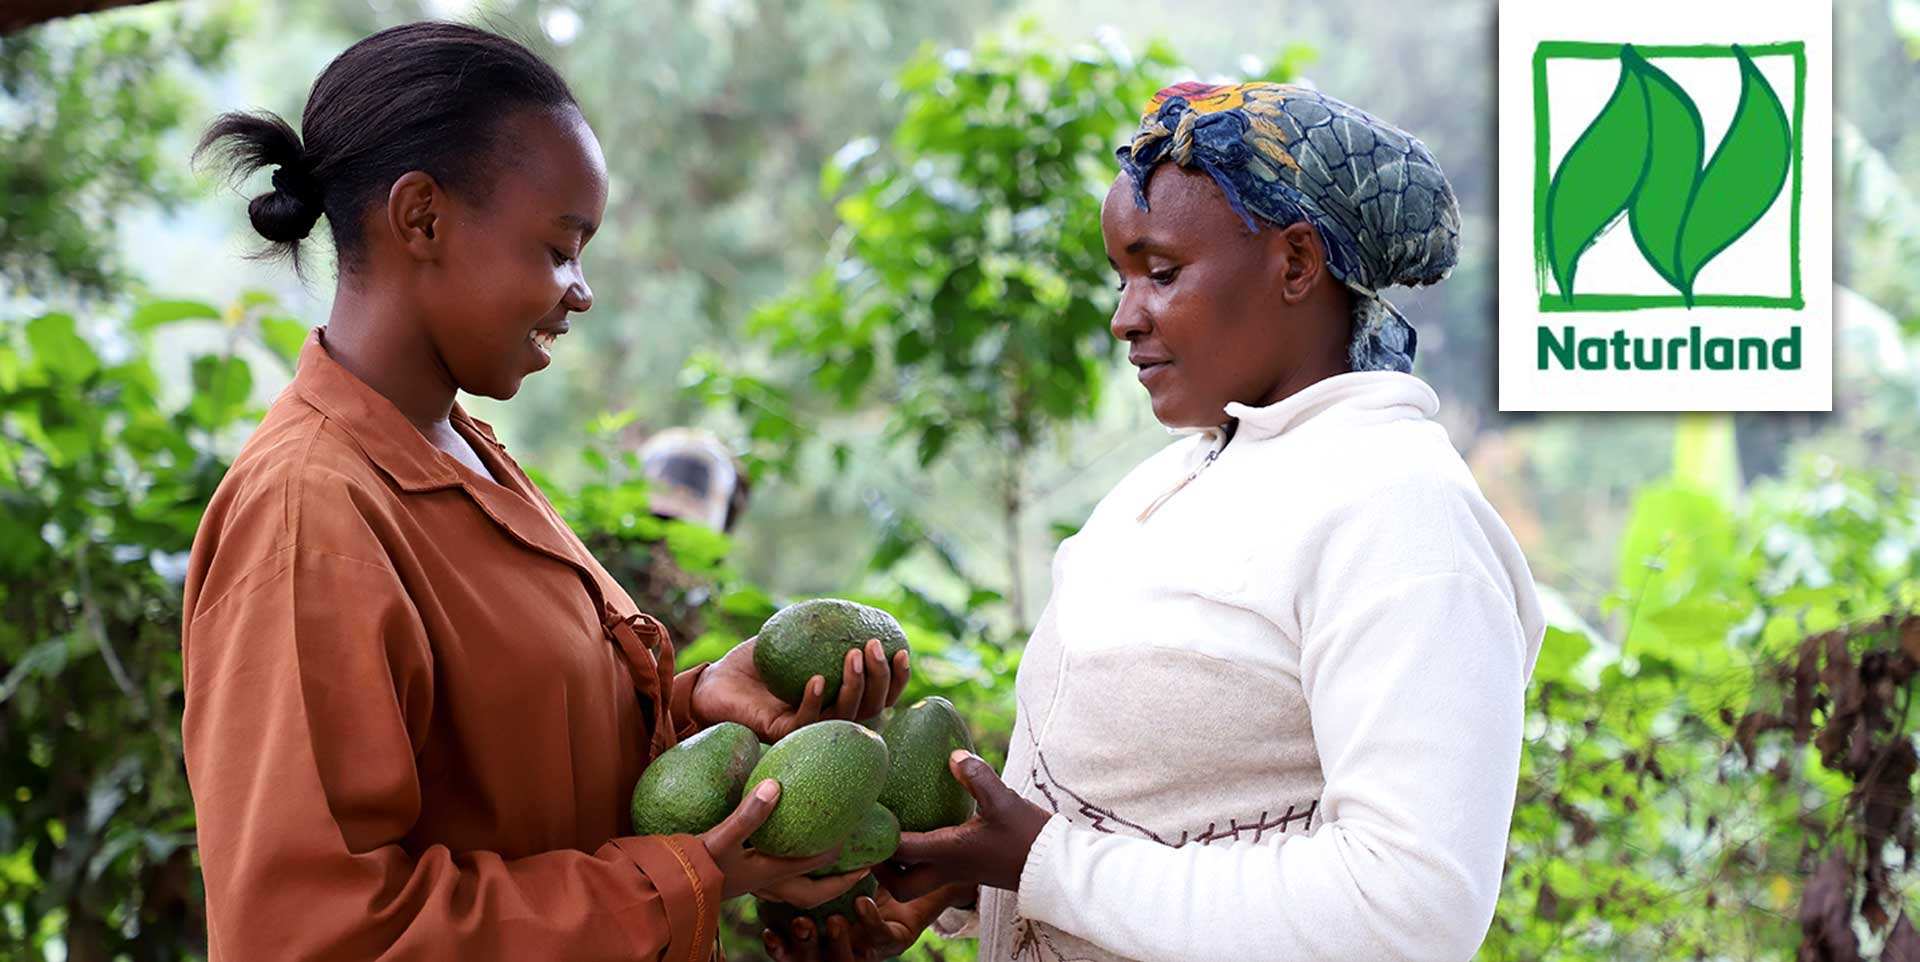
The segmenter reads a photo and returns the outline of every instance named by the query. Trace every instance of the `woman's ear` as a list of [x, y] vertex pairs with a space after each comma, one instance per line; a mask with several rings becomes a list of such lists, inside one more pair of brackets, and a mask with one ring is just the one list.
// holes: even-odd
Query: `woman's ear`
[[1327, 272], [1325, 251], [1319, 233], [1309, 223], [1302, 221], [1274, 230], [1267, 230], [1268, 256], [1278, 274], [1279, 295], [1286, 304], [1298, 304], [1306, 299]]
[[436, 259], [439, 253], [439, 238], [436, 229], [445, 196], [432, 176], [422, 171], [408, 171], [397, 179], [391, 188], [385, 210], [385, 226], [400, 248], [409, 256], [417, 260], [428, 261]]

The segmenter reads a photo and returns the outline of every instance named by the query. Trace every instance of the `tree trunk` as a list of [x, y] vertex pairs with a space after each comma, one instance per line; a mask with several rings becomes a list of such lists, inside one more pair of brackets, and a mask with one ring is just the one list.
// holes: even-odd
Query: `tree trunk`
[[0, 8], [0, 35], [10, 34], [49, 20], [71, 16], [93, 13], [112, 8], [150, 3], [155, 0], [7, 0], [4, 8]]
[[1022, 469], [1025, 462], [1026, 446], [1017, 442], [1010, 453], [1003, 485], [1003, 512], [1004, 534], [1007, 544], [1010, 578], [1008, 598], [1014, 622], [1014, 631], [1017, 636], [1023, 636], [1029, 626], [1026, 621], [1024, 599], [1024, 568], [1022, 560], [1021, 523], [1023, 508]]

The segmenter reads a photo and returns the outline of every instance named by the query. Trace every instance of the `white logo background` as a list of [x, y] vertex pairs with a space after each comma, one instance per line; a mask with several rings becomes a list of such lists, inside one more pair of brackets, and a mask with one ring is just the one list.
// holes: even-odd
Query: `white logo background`
[[[1500, 409], [1510, 411], [1755, 411], [1832, 410], [1831, 2], [1786, 3], [1678, 2], [1671, 0], [1623, 0], [1575, 5], [1499, 0], [1499, 242]], [[1538, 43], [1551, 40], [1652, 45], [1805, 42], [1807, 66], [1801, 140], [1801, 287], [1805, 308], [1657, 307], [1623, 311], [1542, 312], [1534, 251], [1535, 175], [1533, 60]], [[1630, 337], [1680, 337], [1699, 324], [1708, 337], [1780, 337], [1799, 324], [1804, 354], [1799, 370], [1539, 370], [1537, 332], [1544, 323], [1555, 331], [1572, 324], [1579, 336], [1605, 338], [1623, 328]], [[1696, 284], [1697, 293], [1787, 297], [1791, 292], [1789, 244], [1793, 183], [1791, 174], [1778, 199], [1757, 224], [1704, 267]], [[1550, 102], [1548, 176], [1612, 94], [1620, 73], [1619, 61], [1549, 58], [1545, 65]], [[1642, 257], [1623, 217], [1580, 259], [1577, 294], [1675, 294]], [[1733, 116], [1741, 83], [1733, 57], [1648, 57], [1686, 91], [1700, 110], [1709, 159]], [[1768, 54], [1754, 60], [1793, 119], [1795, 82], [1792, 56]], [[1550, 275], [1545, 290], [1558, 292]]]

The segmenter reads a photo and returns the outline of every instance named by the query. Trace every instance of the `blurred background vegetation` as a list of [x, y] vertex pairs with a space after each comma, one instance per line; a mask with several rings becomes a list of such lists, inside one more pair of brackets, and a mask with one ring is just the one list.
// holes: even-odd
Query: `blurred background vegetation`
[[[1397, 298], [1423, 334], [1418, 373], [1440, 392], [1444, 425], [1526, 550], [1555, 622], [1530, 691], [1528, 737], [1503, 898], [1482, 959], [1916, 959], [1912, 696], [1920, 663], [1920, 203], [1920, 0], [1836, 2], [1837, 410], [1813, 416], [1501, 415], [1493, 403], [1494, 12], [1488, 0], [1319, 4], [1057, 0], [708, 0], [161, 2], [31, 24], [38, 15], [113, 5], [34, 0], [0, 14], [0, 592], [0, 960], [174, 960], [201, 956], [206, 936], [178, 732], [180, 578], [201, 505], [290, 368], [304, 330], [328, 316], [330, 270], [301, 287], [287, 271], [250, 261], [244, 197], [187, 169], [190, 144], [215, 112], [259, 105], [297, 119], [309, 82], [340, 49], [372, 30], [428, 15], [479, 21], [536, 46], [569, 77], [604, 145], [613, 181], [605, 229], [585, 256], [598, 303], [513, 402], [463, 401], [495, 426], [610, 568], [680, 631], [684, 663], [714, 657], [788, 599], [833, 593], [889, 606], [908, 624], [918, 660], [913, 694], [944, 693], [964, 709], [990, 759], [1004, 751], [1020, 645], [1045, 599], [1050, 552], [1129, 466], [1167, 441], [1104, 327], [1113, 304], [1096, 221], [1117, 145], [1149, 92], [1172, 80], [1275, 78], [1311, 82], [1416, 132], [1449, 170], [1465, 212], [1463, 263], [1446, 284]], [[752, 504], [731, 537], [650, 516], [634, 450], [654, 430], [687, 423], [714, 429], [740, 452], [754, 475]], [[973, 945], [927, 938], [910, 958], [970, 959]], [[758, 942], [730, 906], [729, 955], [755, 958]]]

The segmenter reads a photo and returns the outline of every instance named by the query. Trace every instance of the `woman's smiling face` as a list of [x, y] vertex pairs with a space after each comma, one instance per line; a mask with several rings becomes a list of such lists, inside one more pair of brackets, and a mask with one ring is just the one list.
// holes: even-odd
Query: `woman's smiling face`
[[[1132, 178], [1122, 172], [1109, 190], [1102, 209], [1102, 230], [1109, 260], [1119, 276], [1120, 300], [1110, 325], [1113, 335], [1129, 343], [1129, 356], [1149, 394], [1156, 418], [1169, 427], [1209, 427], [1224, 424], [1226, 403], [1265, 405], [1337, 370], [1345, 345], [1344, 288], [1328, 274], [1318, 233], [1305, 223], [1282, 228], [1263, 223], [1260, 232], [1251, 232], [1209, 174], [1166, 163], [1150, 179], [1145, 212], [1134, 202]], [[1331, 321], [1327, 311], [1340, 305]]]
[[501, 161], [487, 196], [473, 201], [446, 194], [448, 225], [459, 239], [448, 238], [421, 302], [432, 306], [425, 320], [431, 339], [457, 386], [471, 393], [502, 399], [515, 395], [524, 377], [550, 364], [553, 343], [568, 326], [568, 315], [589, 310], [594, 299], [581, 270], [580, 254], [604, 214], [608, 183], [604, 160], [594, 134], [576, 110], [524, 111], [503, 121]]

